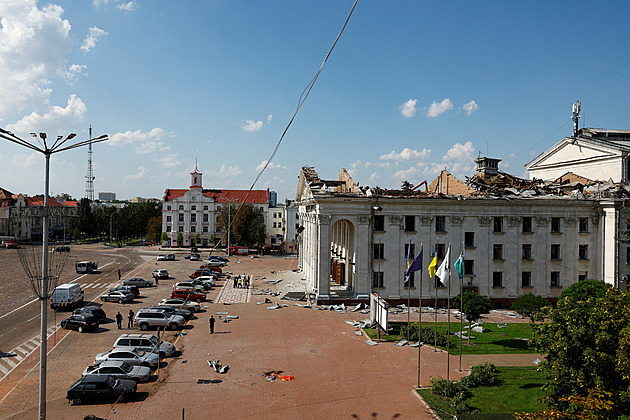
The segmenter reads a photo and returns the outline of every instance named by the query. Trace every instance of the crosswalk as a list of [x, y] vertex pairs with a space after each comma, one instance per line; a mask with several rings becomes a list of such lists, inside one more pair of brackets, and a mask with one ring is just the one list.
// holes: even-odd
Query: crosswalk
[[[39, 335], [30, 339], [9, 351], [2, 350], [3, 353], [0, 358], [0, 381], [1, 381], [16, 368], [32, 353], [38, 350], [41, 343], [40, 336]], [[47, 337], [49, 337], [53, 334], [60, 328], [59, 325], [53, 325], [47, 329]]]
[[81, 284], [81, 286], [82, 290], [91, 289], [99, 289], [103, 288], [106, 289], [110, 289], [118, 286], [121, 283], [118, 281], [110, 282], [106, 282], [94, 281], [96, 282]]

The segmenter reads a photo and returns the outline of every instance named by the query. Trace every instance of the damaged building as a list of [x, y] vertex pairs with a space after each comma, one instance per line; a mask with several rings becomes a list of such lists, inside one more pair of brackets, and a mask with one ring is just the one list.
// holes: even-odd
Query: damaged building
[[[450, 243], [451, 263], [464, 251], [464, 288], [489, 296], [495, 308], [507, 306], [517, 297], [530, 292], [555, 301], [563, 290], [582, 279], [598, 279], [625, 290], [630, 271], [630, 246], [617, 240], [627, 228], [628, 213], [625, 204], [630, 195], [628, 149], [621, 139], [630, 136], [630, 131], [582, 129], [575, 136], [566, 138], [528, 164], [532, 179], [519, 178], [498, 170], [500, 160], [486, 157], [477, 158], [477, 172], [463, 182], [444, 170], [429, 186], [426, 182], [400, 190], [360, 187], [343, 168], [335, 180], [321, 179], [313, 167], [302, 167], [296, 197], [300, 225], [298, 239], [300, 243], [299, 265], [311, 290], [320, 303], [348, 301], [368, 301], [370, 293], [377, 292], [391, 303], [406, 303], [409, 295], [416, 306], [420, 295], [425, 305], [432, 305], [436, 295], [441, 305], [446, 303], [448, 288], [428, 276], [427, 269], [431, 256], [436, 253], [441, 264]], [[423, 247], [422, 290], [420, 290], [420, 272], [416, 272], [408, 284], [404, 284], [405, 258], [409, 245], [414, 255]], [[606, 170], [591, 171], [593, 162], [607, 161]], [[455, 271], [451, 267], [453, 285], [460, 286]], [[606, 144], [599, 138], [605, 131], [611, 140]], [[451, 296], [459, 295], [459, 287], [452, 287]], [[597, 158], [595, 150], [600, 150], [605, 156]], [[582, 161], [574, 156], [583, 152]]]

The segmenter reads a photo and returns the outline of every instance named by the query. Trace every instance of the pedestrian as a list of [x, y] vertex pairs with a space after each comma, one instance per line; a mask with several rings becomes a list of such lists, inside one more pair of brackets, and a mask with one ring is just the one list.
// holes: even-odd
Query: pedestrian
[[132, 327], [134, 315], [135, 315], [133, 311], [130, 308], [128, 315], [128, 324], [127, 328], [131, 328]]
[[121, 272], [119, 268], [118, 270], [118, 276], [119, 282], [121, 279]]
[[242, 288], [243, 284], [243, 281], [242, 277], [239, 276], [238, 281], [238, 288]]
[[157, 276], [154, 276], [155, 281], [156, 285], [156, 288], [159, 284], [159, 276], [155, 275]]
[[119, 311], [116, 315], [116, 320], [118, 329], [122, 329], [122, 323], [123, 317]]
[[213, 318], [212, 314], [209, 320], [210, 334], [212, 334], [214, 333], [214, 329], [215, 321], [214, 316]]
[[234, 276], [233, 279], [233, 288], [236, 288], [237, 287], [238, 277], [239, 276]]

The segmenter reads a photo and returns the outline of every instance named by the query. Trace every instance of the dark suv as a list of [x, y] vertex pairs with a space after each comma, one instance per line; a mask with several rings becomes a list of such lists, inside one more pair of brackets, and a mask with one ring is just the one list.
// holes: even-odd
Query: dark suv
[[91, 315], [95, 317], [100, 320], [106, 318], [106, 314], [103, 309], [97, 306], [95, 306], [89, 305], [91, 306], [87, 306], [76, 309], [73, 312], [74, 315]]
[[135, 395], [137, 388], [136, 382], [132, 380], [122, 379], [117, 379], [113, 376], [97, 375], [91, 375], [87, 374], [72, 384], [68, 390], [66, 398], [74, 403], [78, 405], [86, 401], [96, 401], [103, 400], [114, 401], [118, 399], [122, 400], [126, 397]]
[[81, 333], [88, 330], [95, 330], [99, 325], [99, 321], [95, 316], [86, 314], [81, 314], [79, 315], [73, 315], [61, 321], [61, 327], [65, 329], [74, 329]]

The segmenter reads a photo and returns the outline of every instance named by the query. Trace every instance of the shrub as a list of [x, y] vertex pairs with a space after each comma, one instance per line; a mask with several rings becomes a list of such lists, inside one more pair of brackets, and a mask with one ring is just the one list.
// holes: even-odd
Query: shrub
[[[433, 345], [435, 342], [435, 330], [431, 328], [423, 326], [420, 341], [429, 345]], [[418, 341], [418, 324], [411, 324], [410, 328], [409, 337], [409, 341]], [[437, 346], [446, 347], [447, 341], [448, 340], [447, 336], [443, 334], [438, 332], [437, 335]], [[403, 325], [398, 332], [399, 336], [406, 337], [407, 333], [407, 326]], [[450, 345], [453, 348], [455, 345], [452, 341]]]
[[460, 382], [456, 382], [440, 378], [434, 378], [431, 380], [432, 394], [440, 396], [447, 398], [452, 398], [458, 394], [466, 391], [466, 387]]
[[490, 386], [496, 384], [496, 367], [492, 364], [486, 362], [485, 364], [481, 365], [477, 365], [472, 367], [470, 375], [464, 377], [461, 381], [465, 386], [469, 387]]

